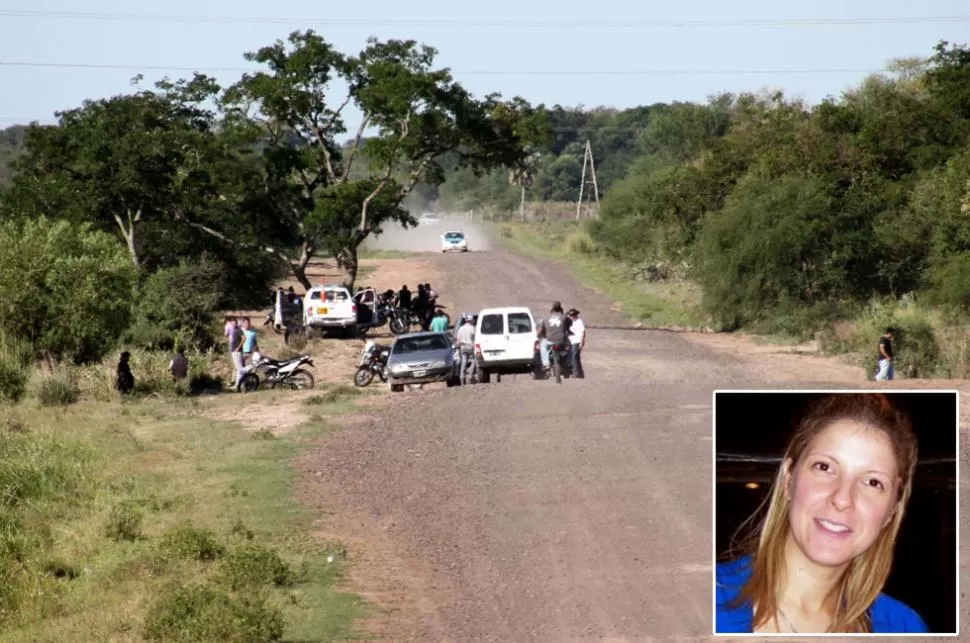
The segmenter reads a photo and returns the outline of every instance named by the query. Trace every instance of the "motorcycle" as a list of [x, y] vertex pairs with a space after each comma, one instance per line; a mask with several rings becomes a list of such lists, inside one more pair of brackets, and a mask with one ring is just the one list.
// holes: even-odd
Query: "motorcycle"
[[365, 387], [371, 383], [376, 375], [380, 378], [381, 382], [387, 382], [386, 367], [390, 352], [390, 347], [379, 344], [370, 339], [366, 344], [361, 354], [354, 380], [356, 386]]
[[569, 362], [569, 346], [566, 342], [562, 344], [553, 344], [549, 346], [550, 370], [558, 385], [561, 383], [563, 377], [569, 377], [571, 369]]
[[[392, 334], [397, 335], [407, 334], [411, 332], [411, 326], [421, 326], [422, 319], [418, 312], [412, 309], [407, 309], [398, 307], [389, 309], [389, 328]], [[445, 313], [449, 328], [451, 325], [451, 317]], [[445, 306], [439, 304], [435, 306], [444, 310]]]
[[[266, 383], [271, 388], [313, 389], [314, 385], [314, 377], [304, 366], [314, 367], [312, 358], [305, 354], [288, 360], [279, 361], [268, 357], [254, 356], [253, 363], [243, 369], [241, 377], [236, 387], [238, 392], [252, 392], [257, 390]], [[263, 374], [262, 380], [259, 373]]]

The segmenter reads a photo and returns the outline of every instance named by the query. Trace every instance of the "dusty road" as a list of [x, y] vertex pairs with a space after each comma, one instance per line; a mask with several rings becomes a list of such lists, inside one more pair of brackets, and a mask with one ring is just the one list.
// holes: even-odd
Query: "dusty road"
[[[581, 310], [591, 328], [585, 358], [588, 379], [556, 383], [506, 378], [499, 384], [397, 395], [394, 404], [349, 430], [336, 431], [300, 463], [309, 475], [302, 493], [321, 509], [327, 529], [350, 541], [362, 557], [354, 571], [354, 584], [386, 610], [374, 623], [374, 637], [393, 640], [508, 641], [643, 640], [649, 638], [708, 638], [711, 628], [711, 395], [713, 388], [763, 385], [733, 358], [669, 332], [594, 328], [627, 325], [607, 299], [576, 284], [562, 268], [491, 250], [434, 258], [446, 280], [439, 286], [449, 310], [475, 310], [488, 305], [527, 305], [542, 316], [554, 298]], [[435, 251], [435, 235], [421, 230], [401, 244], [414, 251], [419, 233]]]

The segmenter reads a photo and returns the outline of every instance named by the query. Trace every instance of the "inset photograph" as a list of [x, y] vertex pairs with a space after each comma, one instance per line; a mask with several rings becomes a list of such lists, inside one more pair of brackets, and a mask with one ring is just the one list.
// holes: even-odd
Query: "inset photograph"
[[956, 390], [880, 391], [714, 391], [714, 634], [917, 634], [956, 637], [959, 626], [958, 472], [959, 396]]

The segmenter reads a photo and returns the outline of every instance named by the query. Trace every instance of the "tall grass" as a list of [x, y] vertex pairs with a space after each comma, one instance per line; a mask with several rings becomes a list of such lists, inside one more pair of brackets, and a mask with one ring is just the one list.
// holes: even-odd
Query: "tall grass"
[[78, 511], [92, 498], [95, 486], [90, 471], [96, 455], [88, 446], [51, 431], [23, 431], [25, 424], [20, 420], [0, 422], [0, 512], [0, 630], [17, 622], [26, 613], [43, 614], [61, 592], [63, 588], [58, 571], [71, 567], [47, 556], [57, 538], [53, 528], [61, 519]]
[[878, 340], [888, 326], [896, 329], [894, 340], [896, 378], [970, 378], [970, 333], [961, 317], [922, 305], [916, 297], [908, 296], [900, 300], [874, 299], [852, 320], [833, 324], [820, 335], [821, 350], [833, 354], [847, 354], [859, 365], [865, 367], [870, 380], [875, 372]]

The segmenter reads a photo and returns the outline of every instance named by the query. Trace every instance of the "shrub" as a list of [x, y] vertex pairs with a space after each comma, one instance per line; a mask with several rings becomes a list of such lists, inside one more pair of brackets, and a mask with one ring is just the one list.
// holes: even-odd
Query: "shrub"
[[28, 377], [28, 367], [31, 361], [33, 351], [32, 346], [28, 343], [17, 339], [13, 336], [0, 331], [0, 401], [18, 402], [26, 392]]
[[115, 541], [134, 541], [140, 538], [142, 534], [141, 528], [143, 520], [143, 514], [135, 503], [131, 501], [126, 501], [115, 505], [110, 511], [105, 528], [105, 535]]
[[209, 584], [190, 586], [175, 585], [164, 588], [150, 609], [146, 619], [144, 634], [149, 641], [180, 642], [211, 641], [222, 641], [228, 643], [261, 643], [281, 640], [284, 628], [284, 621], [280, 611], [267, 605], [264, 597], [251, 595], [234, 596], [222, 588]]
[[111, 350], [130, 322], [131, 298], [136, 272], [123, 245], [112, 235], [94, 230], [87, 224], [79, 225], [38, 217], [0, 223], [0, 296], [0, 327], [11, 335], [29, 340], [37, 351], [59, 358], [68, 358], [77, 363], [97, 361]]
[[191, 350], [207, 350], [215, 344], [213, 330], [216, 324], [215, 317], [225, 289], [225, 266], [204, 256], [197, 260], [162, 269], [150, 276], [141, 287], [134, 323], [127, 337], [131, 343], [146, 349], [171, 351], [178, 346]]
[[292, 571], [275, 550], [256, 544], [248, 544], [230, 552], [222, 561], [222, 577], [232, 590], [237, 590], [242, 588], [269, 584], [283, 586], [291, 584], [295, 578]]
[[67, 406], [74, 403], [78, 396], [78, 389], [71, 372], [62, 367], [56, 367], [41, 377], [36, 393], [39, 403], [44, 406]]
[[180, 558], [201, 561], [212, 561], [222, 556], [225, 552], [225, 548], [218, 540], [216, 536], [211, 530], [195, 527], [190, 523], [184, 523], [178, 527], [165, 533], [162, 538], [160, 546], [162, 550]]

